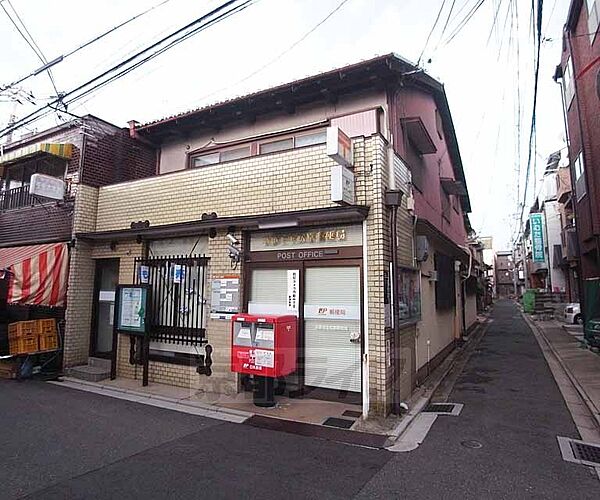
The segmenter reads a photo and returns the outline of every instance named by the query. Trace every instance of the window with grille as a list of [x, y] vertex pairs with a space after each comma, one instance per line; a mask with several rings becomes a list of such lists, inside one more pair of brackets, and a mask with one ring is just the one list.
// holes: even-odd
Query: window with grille
[[206, 272], [209, 259], [205, 256], [193, 255], [186, 256], [180, 255], [140, 258], [135, 258], [136, 282], [149, 284], [151, 289], [151, 301], [149, 314], [150, 322], [150, 339], [154, 341], [194, 346], [205, 344], [205, 310]]

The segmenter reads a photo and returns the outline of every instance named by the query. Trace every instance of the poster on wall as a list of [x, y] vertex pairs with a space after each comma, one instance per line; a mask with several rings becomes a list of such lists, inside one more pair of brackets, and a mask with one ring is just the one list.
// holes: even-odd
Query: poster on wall
[[292, 313], [298, 313], [298, 297], [299, 275], [299, 270], [288, 270], [287, 273], [287, 310]]

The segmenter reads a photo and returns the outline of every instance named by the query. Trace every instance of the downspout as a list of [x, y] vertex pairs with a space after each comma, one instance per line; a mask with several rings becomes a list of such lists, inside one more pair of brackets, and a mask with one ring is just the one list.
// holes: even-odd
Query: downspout
[[390, 91], [387, 91], [388, 117], [387, 123], [388, 129], [388, 149], [387, 153], [388, 161], [388, 179], [389, 187], [385, 195], [385, 205], [390, 211], [390, 220], [391, 232], [390, 236], [391, 260], [392, 300], [392, 319], [393, 339], [390, 356], [392, 357], [392, 413], [396, 414], [400, 413], [401, 396], [400, 392], [401, 378], [400, 357], [398, 354], [400, 350], [400, 342], [398, 308], [399, 287], [398, 280], [397, 249], [397, 212], [399, 204], [394, 202], [392, 194], [397, 193], [394, 164], [394, 146], [393, 127], [396, 123], [395, 114], [395, 99], [397, 95], [397, 91], [393, 91], [390, 96]]

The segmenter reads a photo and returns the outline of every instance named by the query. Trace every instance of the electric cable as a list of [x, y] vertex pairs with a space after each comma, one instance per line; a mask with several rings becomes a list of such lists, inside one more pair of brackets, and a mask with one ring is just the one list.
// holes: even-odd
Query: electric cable
[[433, 25], [430, 30], [420, 54], [417, 60], [416, 65], [418, 67], [429, 42], [432, 35], [438, 23], [441, 16], [443, 10], [445, 6], [446, 0], [442, 0], [442, 2], [439, 9]]
[[139, 13], [89, 40], [63, 55], [58, 56], [49, 62], [46, 60], [44, 65], [25, 76], [3, 87], [0, 87], [0, 91], [2, 91], [12, 87], [44, 71], [49, 71], [50, 68], [63, 61], [70, 56], [98, 41], [146, 14], [171, 1], [172, 0], [164, 0], [159, 3]]
[[[43, 53], [31, 35], [18, 13], [10, 1], [11, 0], [6, 0], [6, 2], [10, 7], [21, 24], [22, 28], [28, 34], [29, 38], [25, 35], [4, 5], [1, 1], [0, 6], [3, 10], [13, 25], [21, 36], [26, 42], [43, 64], [47, 65], [47, 61]], [[57, 96], [59, 95], [53, 76], [49, 68], [47, 71], [49, 78]]]
[[[0, 137], [4, 136], [22, 126], [37, 120], [47, 115], [46, 111], [53, 105], [62, 102], [71, 103], [99, 87], [124, 75], [177, 44], [195, 34], [246, 8], [259, 0], [246, 0], [236, 6], [237, 0], [228, 0], [215, 8], [179, 29], [133, 55], [61, 96], [50, 103], [36, 110], [13, 124], [6, 127], [0, 131]], [[115, 77], [109, 77], [109, 81], [103, 82], [101, 80], [131, 63], [134, 65], [123, 70]], [[166, 43], [169, 42], [166, 47], [160, 48], [141, 61], [135, 61], [141, 56]], [[90, 89], [84, 90], [92, 84], [97, 84]], [[74, 96], [67, 102], [64, 98]], [[180, 37], [173, 40], [174, 37]]]

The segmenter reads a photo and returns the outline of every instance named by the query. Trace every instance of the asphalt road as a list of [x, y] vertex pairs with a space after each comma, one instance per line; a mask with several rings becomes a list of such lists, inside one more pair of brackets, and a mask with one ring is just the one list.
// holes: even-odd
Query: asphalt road
[[[197, 417], [39, 382], [0, 381], [0, 498], [240, 498], [426, 498], [600, 498], [600, 483], [588, 468], [562, 461], [555, 436], [579, 436], [535, 339], [511, 303], [499, 303], [494, 310], [494, 322], [467, 364], [449, 399], [466, 405], [459, 417], [439, 417], [422, 446], [409, 453], [393, 453]], [[460, 445], [465, 440], [478, 440], [483, 446], [476, 450]]]

